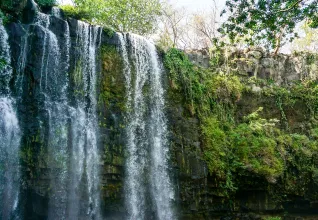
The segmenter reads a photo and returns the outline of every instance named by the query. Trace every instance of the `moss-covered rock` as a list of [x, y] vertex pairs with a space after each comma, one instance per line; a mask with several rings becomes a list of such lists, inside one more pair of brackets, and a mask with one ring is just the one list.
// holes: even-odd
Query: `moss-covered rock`
[[[217, 216], [236, 218], [236, 213], [248, 212], [261, 213], [269, 213], [278, 212], [282, 217], [284, 212], [300, 213], [304, 210], [309, 213], [315, 213], [314, 205], [302, 206], [302, 203], [315, 203], [317, 194], [315, 189], [317, 185], [315, 181], [317, 151], [318, 143], [315, 135], [317, 107], [317, 84], [316, 80], [293, 81], [290, 85], [278, 86], [274, 78], [258, 78], [253, 75], [239, 75], [236, 71], [226, 74], [218, 68], [219, 62], [209, 69], [203, 69], [191, 63], [182, 52], [174, 49], [167, 53], [164, 59], [169, 73], [170, 84], [169, 91], [169, 102], [170, 127], [172, 132], [173, 160], [179, 172], [179, 184], [181, 205], [185, 219], [210, 219]], [[247, 58], [261, 59], [260, 53], [249, 52]], [[233, 65], [240, 65], [237, 59], [233, 56]], [[248, 219], [264, 219], [252, 215]]]

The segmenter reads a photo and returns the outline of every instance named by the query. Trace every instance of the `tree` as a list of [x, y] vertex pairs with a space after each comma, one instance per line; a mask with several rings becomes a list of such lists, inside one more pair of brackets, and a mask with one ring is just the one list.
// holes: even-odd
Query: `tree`
[[218, 25], [217, 18], [217, 10], [215, 2], [214, 5], [209, 11], [200, 11], [196, 13], [193, 14], [192, 19], [190, 23], [190, 25], [193, 29], [195, 33], [195, 43], [197, 47], [210, 48], [214, 43], [213, 39], [214, 39], [218, 36], [217, 29]]
[[177, 8], [173, 7], [170, 3], [165, 2], [162, 8], [162, 15], [160, 18], [160, 22], [159, 45], [164, 48], [177, 47], [179, 47], [180, 39], [183, 34], [185, 30], [185, 22], [186, 12], [184, 8]]
[[217, 34], [217, 24], [216, 20], [217, 14], [217, 10], [215, 5], [208, 11], [199, 11], [195, 13], [190, 13], [183, 8], [179, 8], [175, 7], [167, 2], [164, 2], [162, 9], [162, 16], [160, 17], [159, 34], [158, 32], [159, 40], [157, 40], [157, 44], [164, 49], [168, 49], [173, 47], [186, 50], [187, 49], [194, 49], [207, 48], [212, 46], [213, 38], [215, 38]]
[[304, 36], [300, 38], [295, 40], [292, 45], [292, 49], [296, 51], [302, 51], [317, 52], [318, 50], [318, 29], [313, 29], [309, 27], [307, 23], [304, 23], [301, 27], [300, 31], [304, 33]]
[[244, 38], [246, 43], [249, 45], [254, 45], [257, 41], [270, 49], [275, 49], [275, 54], [278, 52], [282, 45], [288, 41], [292, 41], [298, 35], [295, 31], [296, 24], [306, 19], [310, 27], [314, 28], [318, 27], [318, 0], [239, 0], [227, 0], [226, 3], [227, 8], [221, 14], [228, 14], [228, 19], [222, 26], [221, 33], [228, 35], [232, 42], [234, 42], [239, 38]]
[[159, 0], [92, 0], [74, 0], [76, 10], [73, 10], [79, 14], [86, 14], [85, 18], [91, 22], [112, 27], [117, 31], [128, 32], [132, 32], [143, 35], [153, 33], [157, 24], [158, 17], [161, 13], [161, 5]]

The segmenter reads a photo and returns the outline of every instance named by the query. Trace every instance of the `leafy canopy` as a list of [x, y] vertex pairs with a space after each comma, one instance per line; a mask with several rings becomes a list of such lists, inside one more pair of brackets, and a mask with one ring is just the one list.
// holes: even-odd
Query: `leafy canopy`
[[247, 44], [252, 45], [256, 43], [267, 46], [269, 48], [278, 48], [287, 41], [292, 41], [297, 35], [295, 31], [296, 24], [301, 21], [306, 20], [311, 28], [315, 28], [318, 27], [318, 0], [226, 0], [226, 9], [221, 13], [229, 15], [227, 21], [222, 25], [221, 32], [228, 35], [231, 41], [235, 42], [243, 39]]
[[158, 17], [161, 12], [161, 5], [159, 0], [107, 0], [109, 1], [101, 0], [75, 0], [75, 8], [70, 6], [64, 6], [62, 7], [69, 15], [73, 13], [76, 17], [81, 17], [91, 22], [96, 24], [109, 26], [113, 28], [117, 31], [128, 32], [132, 32], [140, 34], [146, 34], [153, 33], [156, 26]]

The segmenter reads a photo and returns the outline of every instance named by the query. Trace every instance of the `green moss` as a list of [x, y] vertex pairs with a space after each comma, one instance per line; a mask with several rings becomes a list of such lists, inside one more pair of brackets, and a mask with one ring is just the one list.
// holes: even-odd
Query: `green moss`
[[20, 157], [23, 167], [25, 167], [27, 171], [27, 174], [29, 179], [33, 179], [37, 177], [40, 172], [41, 167], [45, 167], [48, 161], [47, 155], [46, 148], [44, 148], [44, 141], [40, 131], [36, 131], [33, 136], [23, 138], [22, 142], [21, 140], [22, 145], [20, 153]]
[[106, 35], [106, 36], [110, 38], [114, 36], [115, 32], [112, 28], [108, 27], [103, 27], [103, 31]]
[[103, 46], [101, 50], [102, 69], [100, 89], [99, 99], [99, 103], [100, 107], [105, 108], [109, 108], [110, 106], [114, 106], [122, 112], [126, 112], [126, 94], [124, 74], [122, 73], [123, 69], [123, 62], [121, 57], [117, 50], [114, 46]]
[[102, 192], [103, 190], [106, 195], [105, 197], [108, 199], [106, 199], [106, 203], [108, 203], [112, 204], [113, 202], [121, 199], [121, 196], [120, 196], [122, 189], [122, 185], [121, 183], [118, 183], [114, 184], [108, 184], [102, 187]]

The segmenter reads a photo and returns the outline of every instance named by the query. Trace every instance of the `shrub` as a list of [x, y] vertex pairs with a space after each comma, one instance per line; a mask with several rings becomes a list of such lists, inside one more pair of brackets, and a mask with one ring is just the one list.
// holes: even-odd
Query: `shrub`
[[60, 7], [63, 11], [66, 16], [71, 17], [75, 19], [82, 20], [89, 20], [90, 18], [90, 16], [89, 11], [86, 11], [78, 7], [75, 7], [71, 5], [61, 5]]
[[[2, 21], [3, 24], [5, 24], [9, 21], [9, 17], [8, 19], [7, 15], [4, 14], [1, 10], [0, 8], [0, 23]], [[0, 64], [1, 66], [1, 61]]]
[[264, 220], [281, 220], [281, 217], [268, 217]]
[[[240, 98], [243, 87], [238, 77], [233, 75], [217, 74], [194, 66], [183, 52], [172, 47], [166, 54], [164, 58], [164, 63], [167, 69], [169, 69], [169, 76], [171, 85], [174, 90], [182, 93], [188, 106], [191, 106], [192, 112], [201, 115], [205, 115], [212, 111], [217, 102], [231, 106]], [[219, 109], [215, 112], [220, 112]]]

